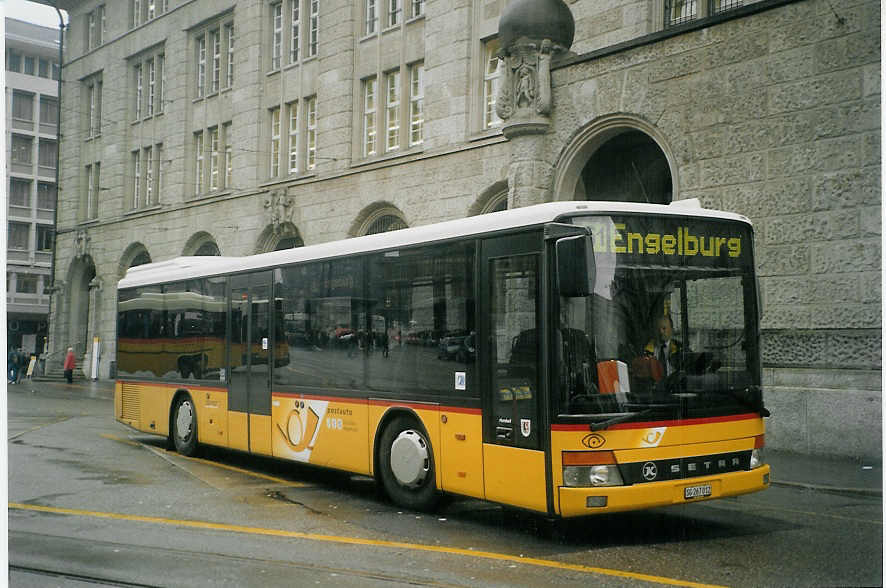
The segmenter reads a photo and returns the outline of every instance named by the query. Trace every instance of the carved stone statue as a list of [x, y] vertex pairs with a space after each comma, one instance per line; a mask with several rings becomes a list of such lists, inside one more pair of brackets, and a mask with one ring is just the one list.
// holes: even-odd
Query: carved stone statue
[[268, 211], [269, 217], [269, 222], [275, 234], [283, 231], [286, 223], [291, 222], [291, 217], [293, 212], [294, 198], [286, 196], [285, 190], [275, 190], [271, 192], [269, 199], [265, 201], [264, 208]]

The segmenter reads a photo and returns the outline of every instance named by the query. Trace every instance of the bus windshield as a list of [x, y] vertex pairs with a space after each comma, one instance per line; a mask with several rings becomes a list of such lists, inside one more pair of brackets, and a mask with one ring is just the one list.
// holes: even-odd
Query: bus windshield
[[692, 218], [608, 217], [580, 217], [574, 222], [591, 228], [595, 251], [596, 276], [593, 295], [581, 298], [559, 298], [559, 335], [556, 345], [560, 410], [561, 415], [589, 415], [592, 428], [603, 428], [620, 422], [698, 418], [762, 411], [758, 360], [756, 287], [753, 269], [750, 228], [743, 224]]

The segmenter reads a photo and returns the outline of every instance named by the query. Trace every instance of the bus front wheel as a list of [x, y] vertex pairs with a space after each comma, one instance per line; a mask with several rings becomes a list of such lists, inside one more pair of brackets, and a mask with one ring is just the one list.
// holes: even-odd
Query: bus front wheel
[[384, 430], [380, 440], [379, 468], [383, 486], [390, 499], [397, 504], [410, 509], [423, 511], [432, 510], [440, 498], [436, 486], [433, 453], [431, 445], [425, 433], [414, 419], [404, 416], [398, 416], [389, 423]]
[[195, 409], [192, 401], [190, 397], [186, 395], [182, 395], [175, 403], [172, 416], [173, 438], [176, 451], [182, 455], [189, 456], [196, 454], [197, 448], [197, 422]]

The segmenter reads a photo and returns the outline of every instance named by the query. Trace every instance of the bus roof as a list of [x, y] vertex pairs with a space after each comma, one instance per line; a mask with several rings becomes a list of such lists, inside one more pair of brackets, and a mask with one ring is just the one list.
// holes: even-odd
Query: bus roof
[[187, 279], [269, 269], [283, 265], [316, 259], [325, 259], [360, 253], [379, 251], [536, 225], [554, 221], [561, 217], [582, 214], [617, 214], [632, 213], [673, 216], [690, 216], [737, 221], [750, 224], [750, 220], [739, 214], [702, 208], [696, 199], [676, 201], [668, 205], [599, 201], [568, 201], [547, 203], [377, 234], [242, 257], [199, 256], [181, 257], [129, 268], [124, 278], [117, 283], [119, 289], [178, 281]]

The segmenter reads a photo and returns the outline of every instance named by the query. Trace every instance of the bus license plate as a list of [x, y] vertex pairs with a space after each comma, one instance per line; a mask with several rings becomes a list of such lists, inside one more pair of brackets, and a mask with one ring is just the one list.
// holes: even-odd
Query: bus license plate
[[705, 484], [703, 485], [691, 486], [684, 488], [684, 499], [691, 499], [703, 497], [708, 497], [712, 495], [712, 488], [710, 484]]

